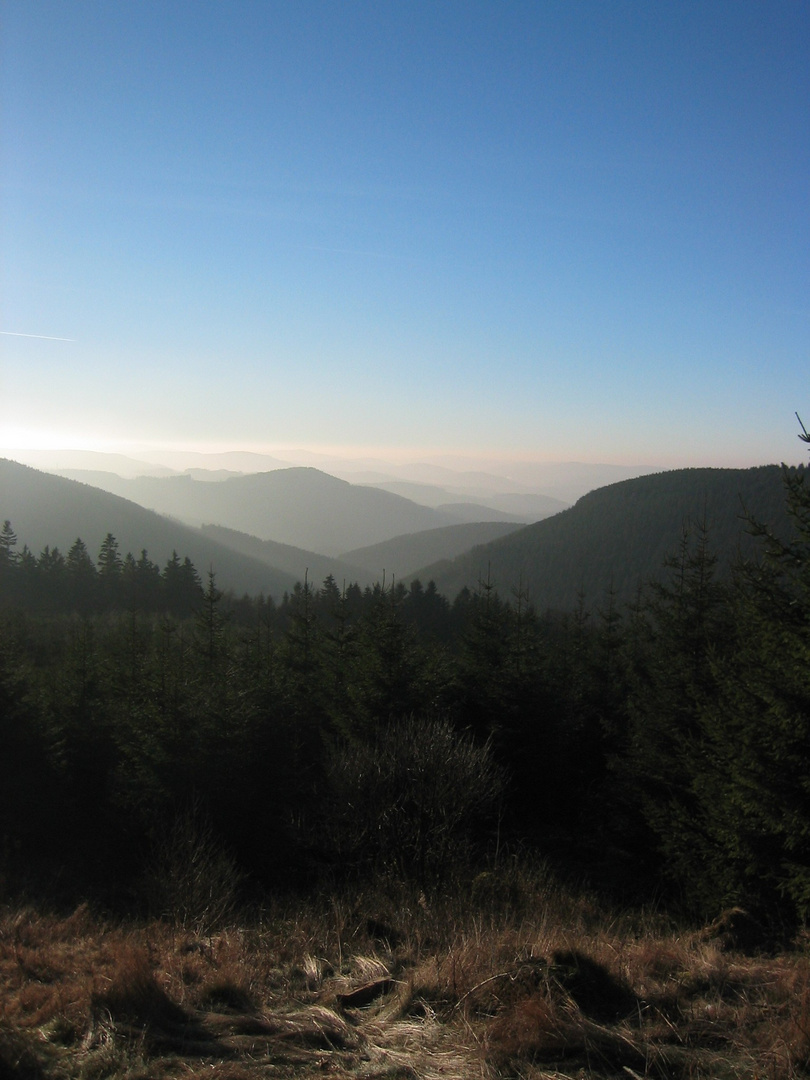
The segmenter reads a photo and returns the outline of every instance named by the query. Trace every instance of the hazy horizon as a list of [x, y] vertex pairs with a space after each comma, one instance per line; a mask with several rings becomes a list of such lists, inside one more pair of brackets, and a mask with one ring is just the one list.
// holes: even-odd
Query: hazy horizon
[[800, 443], [790, 441], [797, 437], [798, 425], [794, 414], [789, 418], [797, 430], [776, 441], [783, 454], [775, 453], [766, 459], [753, 452], [724, 452], [722, 448], [704, 458], [698, 453], [639, 455], [635, 458], [625, 455], [610, 459], [591, 456], [571, 457], [458, 448], [450, 450], [433, 447], [417, 447], [302, 444], [258, 444], [187, 442], [145, 442], [94, 438], [61, 440], [56, 434], [0, 426], [0, 457], [58, 462], [60, 454], [119, 456], [146, 463], [161, 464], [181, 470], [206, 465], [193, 459], [200, 458], [215, 462], [226, 457], [276, 458], [281, 465], [326, 467], [320, 464], [336, 461], [362, 469], [385, 465], [394, 469], [406, 466], [427, 465], [457, 471], [492, 470], [499, 474], [508, 474], [510, 467], [533, 466], [552, 469], [573, 466], [637, 470], [641, 472], [697, 467], [720, 468], [746, 468], [783, 462], [794, 465], [803, 463]]
[[807, 373], [810, 332], [810, 7], [787, 0], [701, 3], [462, 1], [379, 6], [366, 0], [242, 3], [63, 4], [53, 0], [3, 0], [0, 46], [0, 292], [0, 457], [15, 449], [80, 449], [126, 454], [242, 452], [480, 468], [496, 463], [597, 463], [643, 470], [803, 461], [794, 411], [810, 422]]

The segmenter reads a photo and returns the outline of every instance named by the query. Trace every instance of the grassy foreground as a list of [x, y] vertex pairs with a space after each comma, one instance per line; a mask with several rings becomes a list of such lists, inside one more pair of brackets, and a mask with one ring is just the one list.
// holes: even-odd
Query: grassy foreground
[[0, 908], [0, 1080], [197, 1077], [236, 1080], [258, 1077], [409, 1078], [453, 1080], [476, 1078], [739, 1077], [785, 1079], [810, 1075], [810, 954], [804, 941], [781, 953], [744, 951], [746, 921], [729, 919], [711, 929], [680, 931], [659, 916], [613, 916], [588, 899], [573, 896], [541, 875], [517, 885], [484, 875], [460, 898], [431, 902], [404, 889], [270, 908], [219, 927], [152, 921], [126, 923], [95, 917], [85, 905], [66, 917], [21, 905]]

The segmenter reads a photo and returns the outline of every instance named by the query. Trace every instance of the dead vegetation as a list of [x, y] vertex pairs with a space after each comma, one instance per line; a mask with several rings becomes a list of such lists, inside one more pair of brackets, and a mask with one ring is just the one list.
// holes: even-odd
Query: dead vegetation
[[776, 954], [733, 947], [727, 933], [685, 932], [651, 916], [616, 917], [539, 879], [525, 884], [519, 897], [505, 885], [501, 906], [427, 900], [406, 890], [309, 904], [296, 910], [272, 908], [206, 935], [169, 922], [115, 923], [94, 916], [85, 906], [66, 918], [19, 906], [0, 911], [0, 1080], [74, 1080], [188, 1078], [316, 1077], [437, 1080], [641, 1077], [788, 1080], [810, 1075], [810, 958], [803, 943]]

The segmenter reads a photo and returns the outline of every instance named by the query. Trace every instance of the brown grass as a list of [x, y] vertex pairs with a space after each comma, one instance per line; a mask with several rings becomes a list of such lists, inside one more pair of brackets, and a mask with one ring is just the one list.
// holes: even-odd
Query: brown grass
[[576, 1077], [738, 1078], [792, 1080], [810, 1075], [810, 962], [805, 943], [789, 953], [750, 955], [700, 933], [682, 931], [652, 917], [618, 917], [538, 876], [505, 902], [428, 901], [420, 895], [370, 893], [291, 910], [276, 908], [207, 936], [159, 921], [126, 925], [95, 918], [83, 907], [66, 919], [30, 908], [0, 910], [0, 1080], [92, 1080], [106, 1078], [212, 1077], [229, 1080], [258, 1077], [415, 1078], [422, 1080]]

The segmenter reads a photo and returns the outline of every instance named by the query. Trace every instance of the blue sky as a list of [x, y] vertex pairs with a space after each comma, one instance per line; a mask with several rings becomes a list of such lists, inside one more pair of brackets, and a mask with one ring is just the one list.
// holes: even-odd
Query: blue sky
[[803, 461], [794, 409], [810, 422], [810, 8], [804, 0], [655, 0], [361, 2], [4, 0], [0, 4], [0, 445], [43, 444], [119, 449], [142, 443], [217, 449], [328, 448], [420, 459], [443, 453], [671, 466]]

